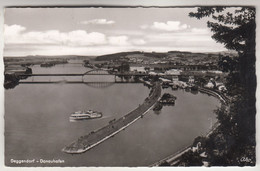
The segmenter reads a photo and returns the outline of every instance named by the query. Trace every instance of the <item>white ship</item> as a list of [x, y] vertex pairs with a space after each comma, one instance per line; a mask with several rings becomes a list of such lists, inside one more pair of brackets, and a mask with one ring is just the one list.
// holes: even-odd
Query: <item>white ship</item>
[[76, 120], [80, 120], [91, 119], [100, 118], [102, 117], [102, 113], [100, 112], [89, 110], [87, 111], [78, 111], [71, 114], [70, 119], [71, 121]]

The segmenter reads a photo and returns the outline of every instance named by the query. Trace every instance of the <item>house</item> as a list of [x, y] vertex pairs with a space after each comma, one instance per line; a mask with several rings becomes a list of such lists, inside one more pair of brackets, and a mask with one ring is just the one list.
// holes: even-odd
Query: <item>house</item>
[[205, 86], [207, 88], [214, 88], [214, 84], [212, 82], [208, 82]]
[[176, 69], [172, 69], [167, 71], [164, 73], [167, 75], [180, 75], [181, 71], [181, 70]]
[[177, 76], [172, 76], [172, 81], [179, 81], [179, 77]]
[[155, 76], [158, 75], [157, 73], [153, 72], [149, 72], [149, 75]]
[[162, 82], [167, 83], [173, 82], [171, 80], [163, 78], [159, 78]]
[[146, 72], [145, 67], [138, 67], [130, 66], [130, 71], [133, 72], [138, 72], [145, 73]]
[[195, 81], [195, 80], [194, 76], [189, 76], [188, 82], [190, 83], [194, 83]]

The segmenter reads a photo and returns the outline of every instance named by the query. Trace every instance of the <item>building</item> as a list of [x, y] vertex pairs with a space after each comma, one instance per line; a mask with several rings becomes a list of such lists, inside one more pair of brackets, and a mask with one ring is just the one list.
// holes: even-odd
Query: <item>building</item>
[[162, 82], [167, 83], [173, 82], [171, 80], [163, 78], [159, 78]]
[[146, 73], [145, 67], [138, 67], [130, 66], [130, 71], [133, 72], [137, 72]]
[[214, 84], [212, 82], [208, 82], [205, 86], [207, 88], [214, 88]]
[[155, 72], [149, 72], [149, 75], [154, 76], [159, 75]]
[[177, 76], [172, 76], [172, 81], [179, 81], [179, 77]]
[[181, 70], [176, 69], [172, 69], [167, 71], [166, 70], [165, 75], [176, 75], [174, 76], [178, 75], [176, 76], [180, 75], [181, 71]]
[[195, 81], [195, 80], [194, 76], [189, 76], [188, 82], [190, 83], [194, 83]]

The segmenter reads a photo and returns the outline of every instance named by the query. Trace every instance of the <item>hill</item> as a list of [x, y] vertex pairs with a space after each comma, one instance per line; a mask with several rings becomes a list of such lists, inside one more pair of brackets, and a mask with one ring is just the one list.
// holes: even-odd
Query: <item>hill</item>
[[159, 58], [166, 57], [164, 56], [168, 53], [164, 53], [150, 52], [145, 52], [137, 51], [133, 51], [131, 52], [123, 52], [111, 54], [105, 55], [97, 56], [95, 60], [98, 61], [104, 61], [117, 60], [121, 58], [124, 58], [130, 55], [139, 55], [141, 57], [150, 57]]

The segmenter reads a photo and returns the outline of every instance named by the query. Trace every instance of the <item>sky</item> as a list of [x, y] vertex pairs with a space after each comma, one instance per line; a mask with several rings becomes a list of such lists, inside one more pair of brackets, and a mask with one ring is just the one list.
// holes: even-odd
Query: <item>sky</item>
[[222, 44], [218, 43], [210, 37], [214, 34], [207, 27], [207, 17], [200, 20], [195, 18], [191, 18], [187, 15], [192, 11], [195, 12], [197, 8], [5, 8], [4, 43], [4, 56], [50, 55], [75, 55], [94, 56], [119, 52], [128, 51], [165, 52], [175, 50], [197, 52], [217, 52], [226, 50]]

